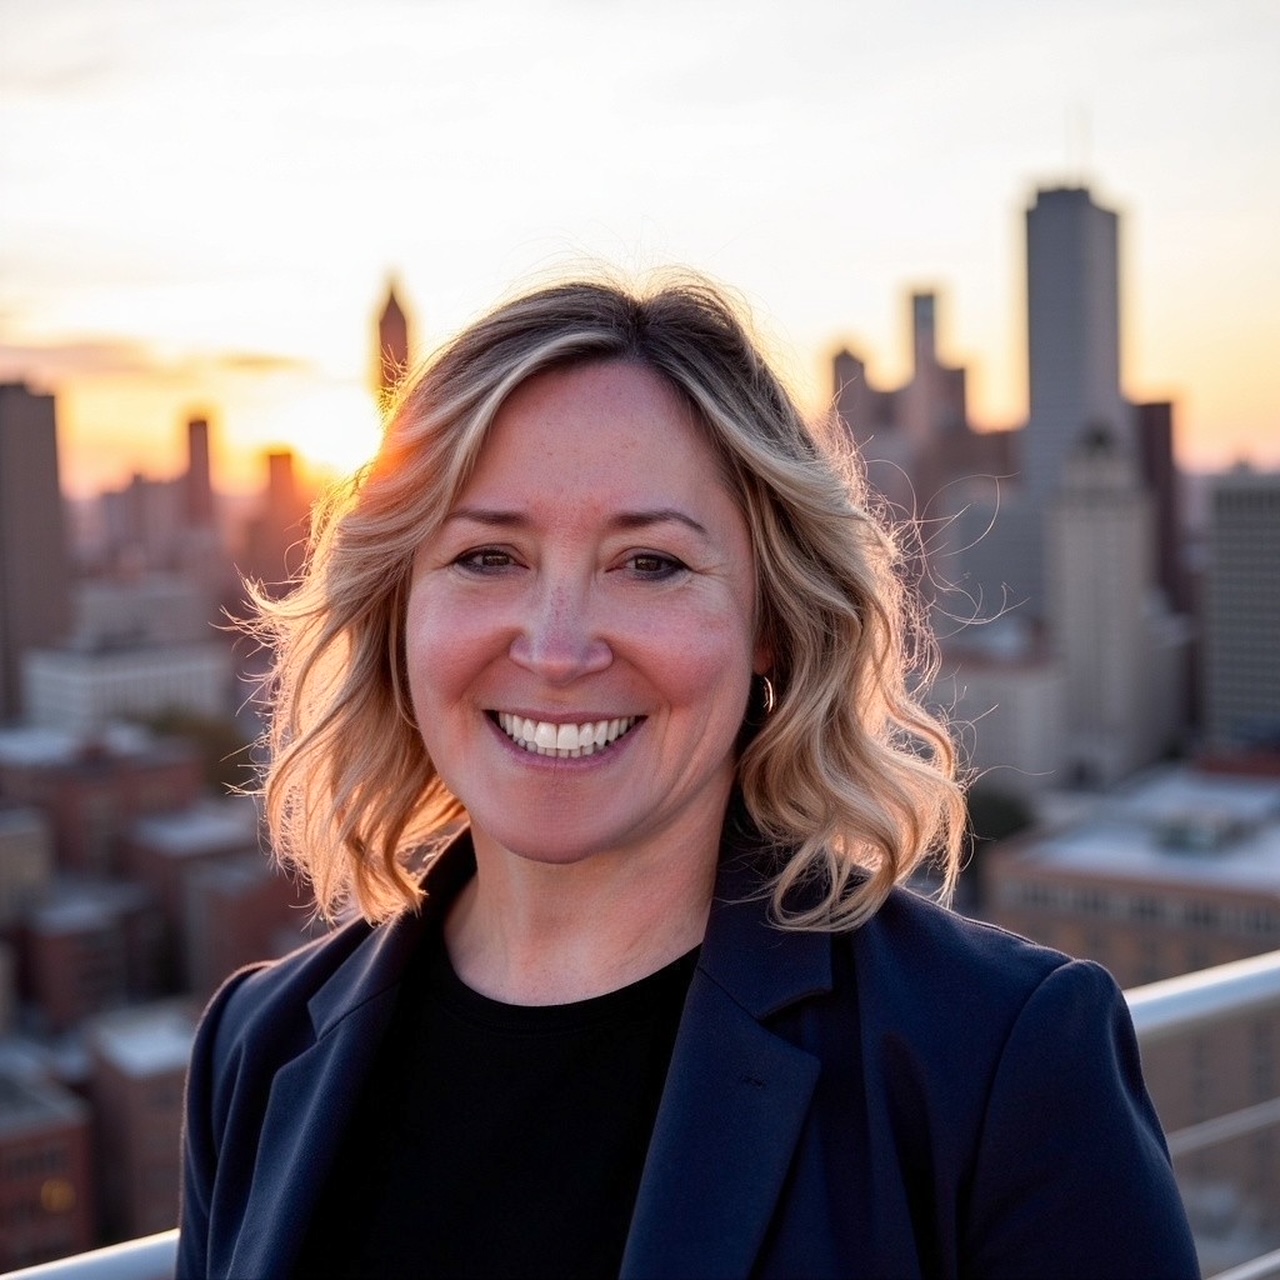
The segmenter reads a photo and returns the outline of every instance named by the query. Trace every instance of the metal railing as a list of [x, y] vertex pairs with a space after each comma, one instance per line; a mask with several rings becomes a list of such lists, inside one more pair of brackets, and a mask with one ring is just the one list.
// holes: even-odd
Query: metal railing
[[1280, 951], [1275, 951], [1131, 989], [1125, 993], [1139, 1040], [1144, 1049], [1177, 1036], [1208, 1029], [1233, 1018], [1280, 1007]]
[[[1231, 1019], [1280, 1009], [1280, 951], [1132, 989], [1125, 994], [1143, 1050], [1175, 1038], [1210, 1029]], [[173, 1275], [178, 1233], [174, 1230], [9, 1273], [9, 1280], [166, 1280]], [[1280, 1123], [1280, 1099], [1275, 1099], [1181, 1129], [1169, 1135], [1170, 1152], [1176, 1157]], [[1272, 1280], [1280, 1275], [1280, 1249], [1216, 1273], [1212, 1280]]]
[[175, 1229], [8, 1273], [8, 1280], [171, 1280], [175, 1267], [178, 1232]]
[[[1222, 1028], [1227, 1022], [1280, 1011], [1280, 950], [1128, 990], [1126, 995], [1143, 1054], [1167, 1043]], [[1280, 1125], [1280, 1096], [1194, 1123], [1167, 1134], [1170, 1155], [1177, 1160]], [[1212, 1280], [1272, 1280], [1280, 1275], [1280, 1248], [1216, 1272]]]

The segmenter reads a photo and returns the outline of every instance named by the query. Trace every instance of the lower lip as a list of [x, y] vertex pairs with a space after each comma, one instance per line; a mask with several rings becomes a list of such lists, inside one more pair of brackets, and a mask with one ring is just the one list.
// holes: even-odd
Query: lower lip
[[628, 743], [645, 724], [643, 717], [626, 732], [602, 750], [597, 750], [588, 756], [568, 757], [551, 756], [528, 751], [513, 740], [491, 716], [485, 716], [493, 731], [509, 751], [524, 764], [537, 768], [553, 770], [583, 770], [598, 767], [618, 757]]

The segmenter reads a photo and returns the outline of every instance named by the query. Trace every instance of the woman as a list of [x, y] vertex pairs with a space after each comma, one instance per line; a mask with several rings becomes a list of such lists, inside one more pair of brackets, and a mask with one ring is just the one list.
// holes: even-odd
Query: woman
[[954, 880], [963, 810], [947, 734], [916, 700], [906, 657], [912, 633], [889, 538], [869, 514], [851, 458], [813, 436], [727, 305], [703, 284], [673, 286], [646, 297], [585, 282], [554, 287], [500, 307], [451, 344], [401, 397], [377, 461], [322, 518], [305, 580], [288, 600], [261, 605], [279, 658], [267, 809], [277, 849], [311, 878], [321, 912], [354, 906], [360, 917], [285, 960], [236, 974], [209, 1005], [190, 1070], [180, 1268], [181, 1275], [764, 1276], [1196, 1276], [1195, 1258], [1121, 996], [1103, 970], [956, 917], [896, 886], [933, 851]]

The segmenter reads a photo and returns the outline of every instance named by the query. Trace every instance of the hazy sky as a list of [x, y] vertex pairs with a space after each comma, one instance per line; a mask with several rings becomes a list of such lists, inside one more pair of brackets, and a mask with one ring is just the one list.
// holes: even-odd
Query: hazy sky
[[812, 404], [826, 393], [826, 358], [839, 342], [856, 347], [881, 385], [904, 375], [908, 290], [937, 286], [944, 356], [970, 366], [972, 411], [980, 425], [1013, 425], [1025, 414], [1022, 259], [1023, 212], [1036, 186], [1086, 179], [1098, 200], [1123, 212], [1125, 390], [1134, 397], [1177, 398], [1181, 454], [1194, 465], [1222, 465], [1243, 454], [1280, 465], [1280, 5], [1274, 0], [908, 0], [893, 4], [822, 0], [0, 0], [0, 376], [26, 376], [59, 391], [65, 478], [74, 490], [177, 469], [180, 426], [189, 410], [209, 409], [225, 446], [222, 482], [244, 483], [251, 473], [232, 454], [283, 440], [322, 460], [353, 461], [372, 445], [376, 431], [366, 395], [372, 320], [390, 270], [398, 271], [423, 338], [433, 344], [517, 285], [590, 259], [638, 271], [673, 262], [693, 266], [740, 290]]

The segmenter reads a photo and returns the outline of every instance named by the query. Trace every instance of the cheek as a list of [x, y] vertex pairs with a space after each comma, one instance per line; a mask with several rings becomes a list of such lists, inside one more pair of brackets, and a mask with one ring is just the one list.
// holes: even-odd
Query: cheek
[[425, 593], [411, 593], [406, 615], [405, 649], [410, 693], [415, 710], [441, 705], [458, 696], [492, 656], [500, 641], [475, 610], [448, 609]]
[[704, 616], [668, 627], [660, 633], [651, 668], [659, 671], [673, 703], [698, 708], [706, 719], [735, 719], [747, 700], [753, 662], [754, 637], [737, 616]]

